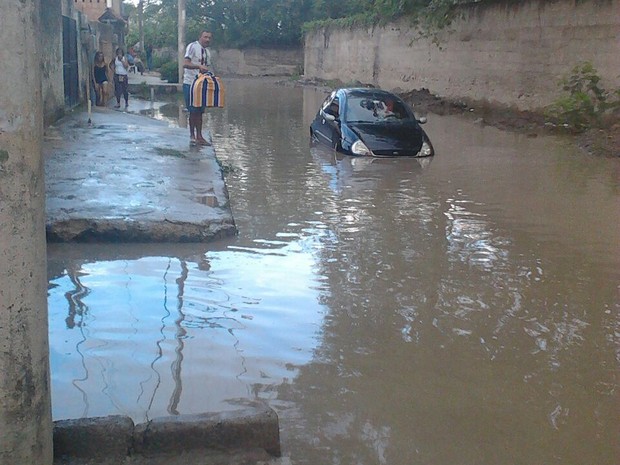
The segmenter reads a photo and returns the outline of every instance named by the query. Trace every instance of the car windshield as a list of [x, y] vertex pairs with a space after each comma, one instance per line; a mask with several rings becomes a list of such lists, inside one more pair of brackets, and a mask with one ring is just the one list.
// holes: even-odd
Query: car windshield
[[391, 122], [402, 122], [414, 118], [407, 109], [403, 102], [390, 95], [351, 95], [347, 98], [346, 111], [346, 120], [349, 122], [374, 123]]

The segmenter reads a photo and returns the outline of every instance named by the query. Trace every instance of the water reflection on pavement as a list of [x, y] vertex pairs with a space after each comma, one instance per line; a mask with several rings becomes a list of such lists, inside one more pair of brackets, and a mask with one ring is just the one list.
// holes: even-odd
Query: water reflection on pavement
[[[49, 245], [49, 312], [54, 414], [55, 419], [114, 414], [129, 414], [137, 421], [169, 414], [231, 409], [250, 400], [263, 399], [280, 413], [283, 452], [294, 464], [413, 464], [616, 463], [619, 306], [617, 287], [620, 278], [618, 160], [584, 158], [562, 139], [535, 139], [478, 126], [459, 118], [430, 115], [426, 128], [438, 153], [432, 160], [352, 160], [321, 149], [308, 149], [308, 125], [325, 94], [316, 90], [279, 87], [255, 81], [233, 80], [228, 83], [227, 108], [204, 116], [220, 161], [228, 168], [227, 183], [240, 236], [214, 245]], [[180, 110], [172, 105], [166, 118], [174, 125]]]

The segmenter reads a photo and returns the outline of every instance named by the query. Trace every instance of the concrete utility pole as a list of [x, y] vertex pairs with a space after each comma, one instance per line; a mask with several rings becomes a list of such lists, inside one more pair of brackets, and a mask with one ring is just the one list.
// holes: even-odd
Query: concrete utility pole
[[178, 0], [178, 65], [179, 83], [181, 86], [183, 79], [183, 64], [185, 49], [185, 34], [186, 12], [186, 4], [185, 0]]
[[[139, 43], [140, 51], [143, 60], [145, 60], [144, 49], [144, 40], [143, 17], [143, 11], [144, 7], [143, 0], [140, 0], [138, 4], [139, 31], [139, 35], [140, 45]], [[146, 66], [146, 61], [145, 64]]]
[[[0, 17], [0, 62], [12, 64], [3, 68], [3, 83], [0, 87], [0, 464], [25, 465], [51, 465], [53, 461], [47, 306], [44, 173], [42, 160], [43, 114], [41, 67], [42, 45], [40, 39], [40, 0], [2, 1], [2, 13]], [[15, 60], [15, 52], [21, 50], [19, 57]]]

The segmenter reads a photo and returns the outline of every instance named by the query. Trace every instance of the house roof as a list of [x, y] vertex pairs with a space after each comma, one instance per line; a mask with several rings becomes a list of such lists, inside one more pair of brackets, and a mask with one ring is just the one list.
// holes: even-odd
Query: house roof
[[126, 21], [119, 15], [115, 13], [112, 9], [108, 7], [105, 11], [98, 19], [98, 21], [103, 22], [117, 22], [126, 23]]

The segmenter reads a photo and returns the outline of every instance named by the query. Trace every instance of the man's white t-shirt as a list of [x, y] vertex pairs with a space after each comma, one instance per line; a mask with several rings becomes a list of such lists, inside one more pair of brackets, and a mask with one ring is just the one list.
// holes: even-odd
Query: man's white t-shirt
[[[196, 41], [191, 43], [187, 46], [184, 58], [189, 59], [193, 65], [200, 65], [211, 66], [211, 59], [209, 50], [202, 47], [198, 41]], [[184, 68], [183, 84], [192, 84], [199, 73], [199, 69], [190, 69]]]

